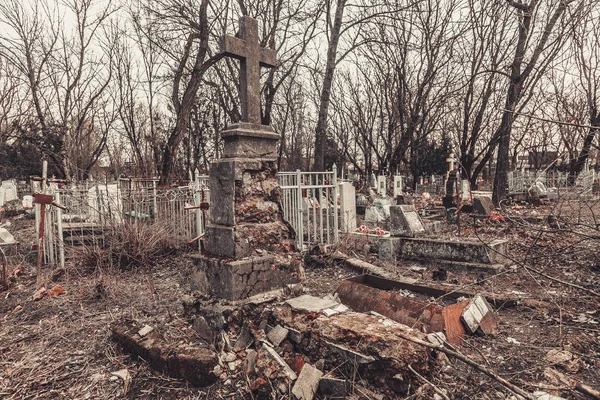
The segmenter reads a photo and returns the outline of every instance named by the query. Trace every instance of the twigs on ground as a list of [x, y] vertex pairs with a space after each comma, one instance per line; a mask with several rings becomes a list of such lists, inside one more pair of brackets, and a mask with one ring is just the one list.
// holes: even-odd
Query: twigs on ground
[[460, 360], [490, 377], [494, 379], [515, 394], [529, 400], [536, 400], [532, 395], [501, 377], [493, 371], [473, 361], [461, 354], [445, 347], [430, 343], [424, 341], [404, 334], [400, 332], [395, 332], [398, 336], [408, 341], [433, 349], [440, 351], [449, 356], [451, 356]]
[[409, 370], [426, 383], [430, 385], [436, 392], [437, 393], [445, 399], [450, 400], [448, 396], [440, 389], [427, 379], [421, 375], [416, 371], [411, 367], [413, 366], [408, 365]]

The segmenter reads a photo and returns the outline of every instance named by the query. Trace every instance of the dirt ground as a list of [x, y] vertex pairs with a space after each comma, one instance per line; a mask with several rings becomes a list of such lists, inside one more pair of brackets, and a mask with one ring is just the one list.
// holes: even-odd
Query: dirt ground
[[[11, 277], [10, 289], [0, 292], [0, 398], [91, 399], [127, 398], [168, 399], [250, 399], [247, 380], [229, 379], [206, 388], [198, 388], [155, 371], [143, 360], [134, 361], [110, 339], [111, 322], [126, 318], [157, 327], [169, 340], [184, 343], [200, 342], [200, 338], [185, 315], [181, 299], [190, 293], [187, 264], [184, 254], [180, 254], [157, 260], [151, 272], [151, 284], [146, 270], [91, 269], [76, 260], [69, 262], [65, 271], [46, 271], [53, 281], [45, 283], [48, 290], [58, 283], [67, 290], [65, 294], [33, 300], [36, 289], [36, 277], [31, 254], [11, 259], [8, 270]], [[528, 392], [543, 391], [569, 399], [593, 398], [572, 389], [577, 382], [600, 390], [600, 230], [596, 218], [600, 217], [600, 205], [596, 202], [560, 202], [540, 206], [512, 205], [501, 212], [506, 222], [463, 225], [459, 237], [487, 242], [499, 238], [509, 239], [510, 266], [494, 275], [447, 271], [447, 280], [438, 283], [451, 287], [507, 296], [519, 300], [517, 306], [497, 308], [498, 330], [495, 335], [469, 336], [457, 350], [474, 361]], [[517, 398], [495, 380], [453, 358], [438, 364], [429, 381], [452, 399], [502, 399]], [[305, 291], [314, 295], [332, 294], [341, 281], [357, 274], [325, 256], [307, 264]], [[398, 276], [409, 276], [423, 283], [433, 282], [432, 272], [412, 263], [387, 264], [379, 262], [366, 246], [360, 248], [343, 239], [337, 249], [387, 269]], [[22, 252], [27, 253], [33, 238], [33, 219], [12, 218], [9, 230], [23, 243]], [[436, 396], [431, 386], [416, 378], [410, 399], [428, 399]], [[437, 236], [459, 240], [456, 226], [445, 226]], [[426, 299], [441, 304], [450, 304], [450, 299]], [[378, 398], [374, 395], [356, 395], [352, 398]]]

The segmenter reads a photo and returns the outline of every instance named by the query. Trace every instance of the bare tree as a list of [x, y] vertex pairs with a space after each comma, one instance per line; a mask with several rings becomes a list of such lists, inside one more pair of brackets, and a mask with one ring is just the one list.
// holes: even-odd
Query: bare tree
[[[518, 19], [517, 40], [508, 76], [509, 80], [501, 122], [494, 135], [498, 143], [498, 150], [493, 192], [493, 200], [497, 205], [507, 194], [508, 185], [509, 155], [511, 140], [511, 130], [518, 111], [517, 107], [523, 98], [529, 83], [529, 91], [540, 79], [564, 44], [564, 32], [568, 25], [563, 21], [559, 23], [568, 7], [574, 0], [559, 0], [553, 9], [549, 7], [545, 8], [540, 0], [531, 0], [527, 3], [522, 3], [515, 0], [507, 0], [510, 7], [512, 7]], [[544, 10], [548, 10], [548, 17], [537, 39], [534, 34], [534, 26], [540, 23], [543, 18]]]
[[582, 91], [587, 104], [589, 127], [583, 141], [581, 148], [577, 157], [571, 159], [570, 171], [573, 177], [581, 172], [589, 156], [592, 145], [600, 129], [600, 111], [598, 101], [598, 94], [600, 82], [600, 8], [596, 1], [585, 1], [582, 7], [584, 19], [573, 24], [573, 46], [577, 65], [579, 72], [579, 84], [575, 86]]

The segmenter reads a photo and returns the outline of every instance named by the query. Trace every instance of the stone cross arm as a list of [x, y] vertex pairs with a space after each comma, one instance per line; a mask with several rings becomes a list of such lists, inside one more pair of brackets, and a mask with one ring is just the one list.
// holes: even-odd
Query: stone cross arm
[[241, 38], [229, 36], [223, 36], [221, 42], [221, 51], [224, 55], [232, 57], [240, 60], [240, 99], [242, 115], [242, 122], [247, 122], [257, 124], [261, 124], [260, 111], [260, 67], [275, 67], [276, 63], [276, 53], [274, 50], [261, 47], [258, 38], [258, 25], [257, 20], [246, 16], [240, 17], [240, 30]]

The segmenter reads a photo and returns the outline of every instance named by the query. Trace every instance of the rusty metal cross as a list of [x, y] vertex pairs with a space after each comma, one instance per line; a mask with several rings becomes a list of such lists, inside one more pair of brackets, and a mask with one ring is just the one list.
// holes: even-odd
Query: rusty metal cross
[[260, 47], [258, 39], [258, 25], [257, 20], [243, 15], [240, 19], [240, 28], [241, 38], [230, 36], [223, 36], [221, 43], [221, 51], [224, 55], [232, 57], [240, 60], [240, 88], [241, 118], [242, 122], [261, 124], [260, 109], [260, 67], [275, 67], [276, 59], [276, 52], [271, 49]]

